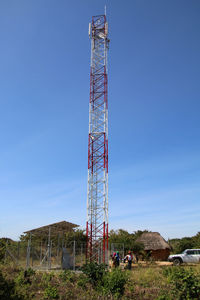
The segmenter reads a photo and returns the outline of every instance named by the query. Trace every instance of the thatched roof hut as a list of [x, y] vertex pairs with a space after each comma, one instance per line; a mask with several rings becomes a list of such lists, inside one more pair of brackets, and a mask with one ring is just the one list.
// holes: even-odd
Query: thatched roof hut
[[153, 258], [157, 260], [167, 260], [168, 257], [170, 253], [170, 246], [158, 232], [145, 232], [135, 241], [144, 244], [144, 249], [147, 254]]

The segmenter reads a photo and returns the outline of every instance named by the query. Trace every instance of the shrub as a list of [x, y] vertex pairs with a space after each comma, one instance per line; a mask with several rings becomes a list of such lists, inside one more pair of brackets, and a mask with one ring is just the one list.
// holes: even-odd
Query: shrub
[[190, 299], [200, 299], [200, 278], [199, 274], [195, 274], [193, 270], [191, 268], [187, 269], [180, 267], [171, 267], [173, 268], [168, 268], [164, 270], [164, 274], [172, 285], [172, 294], [175, 295], [177, 300]]
[[[117, 268], [110, 272], [107, 271], [106, 266], [105, 264], [99, 264], [99, 266], [96, 262], [92, 262], [83, 266], [82, 269], [83, 273], [87, 276], [88, 280], [93, 286], [95, 289], [104, 294], [111, 294], [115, 296], [116, 298], [120, 298], [123, 294], [125, 289], [125, 285], [128, 279], [128, 272], [125, 272], [118, 268]], [[80, 286], [86, 286], [87, 280], [86, 280], [82, 277], [81, 279], [80, 277], [80, 282], [77, 284]]]
[[51, 286], [53, 285], [48, 284], [48, 286], [44, 291], [44, 299], [58, 299], [59, 297], [59, 295], [56, 287]]
[[123, 271], [118, 268], [112, 271], [105, 274], [103, 280], [103, 288], [105, 293], [110, 293], [116, 297], [117, 298], [121, 298], [121, 297], [124, 293], [125, 288], [125, 284], [126, 284], [129, 277], [128, 273]]
[[29, 277], [35, 275], [36, 273], [32, 268], [28, 268], [24, 273], [25, 273], [25, 276]]
[[97, 287], [97, 285], [101, 285], [103, 282], [103, 277], [107, 271], [106, 270], [106, 265], [104, 264], [98, 264], [95, 262], [90, 262], [92, 263], [85, 264], [81, 269], [84, 274], [88, 277], [89, 281], [93, 286]]
[[14, 284], [13, 282], [9, 282], [9, 281], [5, 279], [1, 271], [0, 272], [0, 299], [2, 300], [6, 300], [10, 299], [12, 294], [14, 290]]
[[42, 281], [44, 281], [44, 283], [49, 283], [52, 279], [54, 275], [52, 272], [50, 273], [44, 273], [42, 276]]
[[27, 283], [26, 282], [24, 275], [24, 272], [25, 271], [21, 270], [15, 279], [15, 283], [16, 285], [21, 286]]
[[82, 288], [85, 289], [87, 285], [89, 280], [88, 277], [87, 278], [84, 274], [80, 274], [77, 281], [77, 285]]
[[[20, 295], [20, 296], [23, 300], [27, 300], [32, 298], [34, 296], [34, 292], [31, 291], [31, 286], [32, 282], [29, 274], [30, 274], [28, 270], [28, 273], [26, 269], [26, 271], [21, 270], [14, 280], [15, 285], [14, 288], [14, 295]], [[14, 298], [15, 300], [15, 297]]]
[[158, 300], [171, 300], [170, 296], [166, 295], [162, 295], [160, 296], [159, 296], [155, 299]]
[[65, 270], [59, 274], [59, 277], [63, 282], [68, 281], [72, 282], [73, 283], [75, 281], [76, 277], [75, 273], [69, 270]]
[[32, 269], [30, 268], [26, 270], [25, 271], [21, 270], [15, 279], [15, 281], [16, 285], [21, 286], [25, 284], [31, 284], [31, 277], [35, 275], [35, 271]]

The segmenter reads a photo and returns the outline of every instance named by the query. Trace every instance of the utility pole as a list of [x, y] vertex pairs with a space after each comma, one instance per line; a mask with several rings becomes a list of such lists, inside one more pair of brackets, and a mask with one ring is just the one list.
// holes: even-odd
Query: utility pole
[[89, 36], [91, 40], [91, 56], [90, 79], [90, 90], [89, 113], [89, 127], [88, 150], [88, 181], [87, 204], [87, 214], [86, 233], [87, 237], [86, 256], [87, 260], [92, 261], [108, 263], [108, 92], [107, 69], [107, 52], [109, 43], [108, 34], [108, 24], [106, 20], [106, 15], [92, 16], [92, 21], [89, 25]]

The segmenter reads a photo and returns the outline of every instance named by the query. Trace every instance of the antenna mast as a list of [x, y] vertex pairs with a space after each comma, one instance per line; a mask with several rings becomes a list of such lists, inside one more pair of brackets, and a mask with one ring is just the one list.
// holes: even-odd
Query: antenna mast
[[108, 38], [108, 24], [106, 20], [106, 15], [92, 16], [92, 21], [89, 25], [89, 36], [91, 40], [91, 56], [90, 79], [90, 90], [89, 113], [89, 128], [88, 151], [88, 181], [87, 204], [87, 215], [86, 232], [87, 238], [86, 255], [86, 259], [90, 261], [96, 261], [99, 263], [108, 263], [108, 102], [107, 65], [107, 53], [109, 41]]

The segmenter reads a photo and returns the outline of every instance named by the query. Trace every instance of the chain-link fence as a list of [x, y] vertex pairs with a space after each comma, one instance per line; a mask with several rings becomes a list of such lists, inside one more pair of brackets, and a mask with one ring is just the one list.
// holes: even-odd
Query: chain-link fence
[[[27, 240], [29, 241], [25, 241], [15, 242], [11, 243], [7, 242], [6, 245], [4, 261], [6, 263], [11, 263], [15, 264], [24, 268], [28, 268], [30, 267], [35, 269], [48, 270], [64, 269], [79, 270], [86, 262], [86, 244], [79, 241], [65, 242], [67, 241], [62, 240], [56, 243], [55, 240], [46, 240], [40, 241], [32, 239]], [[120, 258], [124, 258], [124, 244], [114, 243], [109, 245], [108, 257], [110, 261], [113, 253], [119, 251]]]
[[110, 246], [110, 251], [112, 256], [113, 254], [114, 253], [119, 252], [120, 261], [121, 260], [125, 259], [124, 258], [124, 244], [122, 243], [111, 243]]
[[28, 242], [23, 242], [7, 243], [6, 245], [4, 261], [6, 263], [12, 263], [20, 266], [24, 268], [47, 269], [68, 269], [75, 270], [80, 269], [82, 265], [86, 263], [86, 259], [85, 255], [86, 251], [86, 247], [85, 243], [80, 243], [75, 241], [67, 243], [63, 241], [59, 246], [52, 241], [48, 242], [40, 242], [28, 240]]

